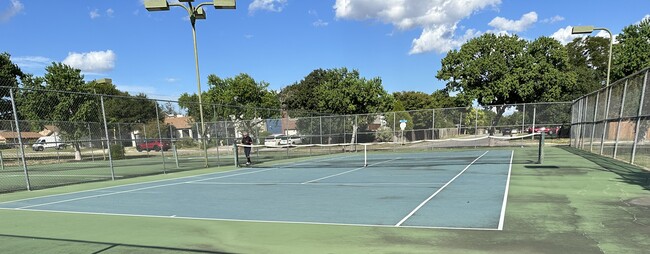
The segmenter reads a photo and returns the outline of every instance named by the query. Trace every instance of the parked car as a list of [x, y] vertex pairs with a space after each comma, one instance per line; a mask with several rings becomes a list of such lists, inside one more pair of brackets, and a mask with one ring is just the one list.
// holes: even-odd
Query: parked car
[[560, 128], [559, 126], [551, 127], [535, 126], [535, 128], [529, 127], [527, 131], [528, 131], [529, 134], [535, 133], [539, 133], [543, 132], [546, 134], [553, 135], [558, 133]]
[[47, 148], [54, 148], [58, 150], [63, 149], [64, 149], [66, 145], [60, 137], [56, 136], [44, 136], [46, 137], [42, 137], [38, 138], [36, 142], [32, 145], [32, 149], [35, 151], [42, 151]]
[[503, 136], [508, 136], [506, 135], [513, 136], [515, 134], [516, 134], [520, 131], [516, 128], [503, 128], [502, 131]]
[[265, 146], [279, 146], [282, 138], [285, 135], [277, 134], [273, 134], [275, 135], [268, 136], [265, 138], [264, 143]]
[[280, 145], [289, 145], [302, 144], [302, 140], [299, 136], [291, 135], [289, 136], [282, 136], [280, 141]]
[[156, 140], [145, 140], [145, 141], [137, 145], [136, 148], [137, 151], [140, 152], [144, 150], [148, 151], [155, 150], [153, 151], [158, 151], [162, 150], [165, 151], [170, 150], [171, 146], [170, 142], [166, 141]]

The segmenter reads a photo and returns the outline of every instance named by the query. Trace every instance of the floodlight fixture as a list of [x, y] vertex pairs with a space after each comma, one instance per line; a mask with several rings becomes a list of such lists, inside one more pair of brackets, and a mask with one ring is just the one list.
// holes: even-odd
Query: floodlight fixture
[[204, 7], [197, 7], [194, 13], [194, 17], [197, 19], [206, 19], [206, 14], [203, 8]]
[[572, 28], [572, 34], [589, 34], [593, 32], [595, 30], [593, 26], [576, 26]]
[[236, 9], [236, 0], [214, 0], [213, 3], [214, 8], [217, 9]]
[[146, 0], [145, 3], [145, 8], [149, 11], [165, 11], [169, 10], [169, 5], [167, 1], [165, 0]]
[[606, 31], [609, 35], [610, 39], [609, 54], [608, 60], [607, 73], [606, 86], [608, 86], [610, 82], [611, 61], [612, 57], [613, 39], [614, 41], [613, 34], [606, 28], [596, 28], [593, 26], [576, 26], [572, 28], [572, 34], [589, 34], [593, 32], [595, 30], [601, 30]]

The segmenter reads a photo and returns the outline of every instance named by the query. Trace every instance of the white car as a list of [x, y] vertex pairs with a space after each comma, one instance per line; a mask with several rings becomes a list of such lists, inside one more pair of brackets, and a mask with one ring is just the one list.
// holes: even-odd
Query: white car
[[291, 135], [293, 136], [282, 136], [281, 138], [280, 145], [291, 145], [302, 144], [302, 140], [299, 136], [295, 136]]
[[282, 137], [284, 137], [284, 135], [279, 134], [275, 134], [265, 138], [264, 143], [265, 146], [279, 146], [281, 142]]

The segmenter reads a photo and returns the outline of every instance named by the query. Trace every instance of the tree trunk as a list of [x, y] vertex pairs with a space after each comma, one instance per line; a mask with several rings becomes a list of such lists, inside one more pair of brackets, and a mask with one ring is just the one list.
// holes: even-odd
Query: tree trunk
[[73, 145], [75, 153], [75, 160], [77, 161], [81, 161], [82, 159], [81, 154], [80, 147], [79, 143], [75, 142], [74, 144], [73, 142]]
[[492, 123], [490, 127], [490, 135], [494, 135], [495, 133], [496, 126], [498, 126], [500, 120], [505, 112], [506, 108], [505, 104], [501, 106], [496, 106], [497, 111]]

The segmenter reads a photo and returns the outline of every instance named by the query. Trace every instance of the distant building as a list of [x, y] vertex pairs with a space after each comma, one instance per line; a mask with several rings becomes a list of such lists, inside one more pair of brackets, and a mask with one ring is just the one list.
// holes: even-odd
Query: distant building
[[187, 137], [196, 138], [199, 136], [198, 133], [194, 133], [193, 126], [194, 120], [188, 116], [184, 116], [179, 115], [175, 116], [169, 116], [165, 117], [164, 122], [166, 124], [173, 125], [176, 130], [172, 137], [179, 138], [183, 138]]

